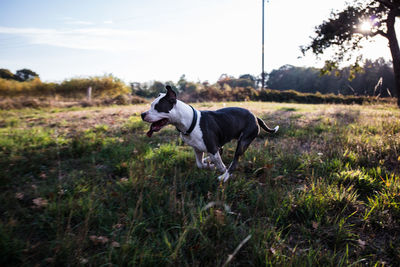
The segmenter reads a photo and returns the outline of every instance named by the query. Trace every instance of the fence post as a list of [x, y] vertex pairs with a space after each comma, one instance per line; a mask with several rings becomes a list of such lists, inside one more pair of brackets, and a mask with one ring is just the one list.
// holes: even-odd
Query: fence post
[[87, 90], [87, 101], [90, 101], [91, 103], [92, 93], [92, 88], [90, 85]]

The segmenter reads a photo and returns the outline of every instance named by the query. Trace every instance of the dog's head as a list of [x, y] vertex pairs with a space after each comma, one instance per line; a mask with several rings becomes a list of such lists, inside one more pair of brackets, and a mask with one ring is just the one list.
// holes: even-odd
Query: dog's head
[[176, 93], [172, 89], [170, 85], [166, 85], [167, 93], [161, 93], [151, 104], [151, 109], [141, 114], [142, 120], [151, 123], [150, 129], [147, 133], [147, 136], [150, 137], [152, 136], [153, 132], [159, 132], [162, 128], [170, 123], [170, 112], [174, 107], [177, 101], [176, 97]]

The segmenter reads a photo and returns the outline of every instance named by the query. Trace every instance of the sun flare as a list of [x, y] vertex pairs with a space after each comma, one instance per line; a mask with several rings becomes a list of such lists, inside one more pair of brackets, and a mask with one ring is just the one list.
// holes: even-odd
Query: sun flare
[[359, 28], [360, 26], [360, 30], [364, 32], [370, 32], [372, 29], [373, 25], [371, 21], [367, 20], [362, 22], [361, 21]]

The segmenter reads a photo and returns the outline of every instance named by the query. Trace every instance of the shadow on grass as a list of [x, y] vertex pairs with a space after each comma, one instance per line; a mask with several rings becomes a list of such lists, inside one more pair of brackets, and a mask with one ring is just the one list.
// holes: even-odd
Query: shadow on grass
[[[238, 265], [283, 265], [287, 266], [352, 264], [363, 261], [372, 264], [386, 262], [394, 265], [400, 254], [396, 248], [400, 235], [397, 226], [400, 222], [398, 202], [398, 172], [390, 176], [389, 165], [380, 158], [365, 163], [368, 154], [378, 147], [356, 141], [358, 123], [364, 119], [359, 111], [333, 109], [306, 112], [293, 108], [265, 114], [262, 118], [271, 126], [280, 125], [280, 131], [274, 135], [263, 133], [253, 142], [241, 160], [235, 176], [227, 183], [219, 184], [216, 172], [197, 169], [192, 149], [182, 144], [173, 128], [167, 128], [148, 139], [145, 135], [146, 127], [136, 118], [129, 120], [128, 124], [111, 131], [104, 127], [80, 133], [62, 143], [50, 142], [48, 146], [39, 145], [26, 150], [27, 143], [20, 143], [19, 149], [1, 151], [2, 167], [6, 168], [7, 182], [2, 188], [0, 212], [3, 216], [0, 222], [0, 251], [4, 251], [9, 257], [2, 257], [1, 264], [16, 263], [24, 265], [47, 264], [58, 265], [103, 264], [126, 265], [223, 265], [243, 240], [250, 238], [237, 252], [232, 263]], [[232, 160], [236, 143], [226, 145], [223, 157], [227, 164]], [[383, 142], [393, 150], [395, 146], [384, 137]], [[381, 134], [386, 130], [376, 127], [375, 134]]]

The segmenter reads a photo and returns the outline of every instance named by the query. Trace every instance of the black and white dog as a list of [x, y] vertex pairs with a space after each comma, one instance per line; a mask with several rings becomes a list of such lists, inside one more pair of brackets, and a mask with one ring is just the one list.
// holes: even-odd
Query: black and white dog
[[[271, 129], [259, 118], [252, 114], [249, 110], [236, 107], [225, 108], [214, 111], [198, 111], [191, 106], [177, 99], [176, 94], [170, 86], [166, 86], [167, 93], [161, 93], [151, 104], [151, 109], [141, 114], [142, 120], [151, 123], [150, 129], [147, 133], [148, 138], [152, 136], [153, 132], [158, 132], [165, 126], [169, 124], [175, 125], [183, 141], [194, 148], [196, 159], [196, 163], [199, 168], [207, 168], [212, 169], [216, 168], [223, 174], [217, 178], [222, 181], [227, 181], [237, 165], [239, 157], [244, 153], [250, 144], [258, 135], [261, 128], [270, 133], [278, 132], [279, 126]], [[221, 159], [222, 146], [233, 139], [238, 139], [237, 147], [235, 153], [234, 158], [228, 169], [225, 166]], [[208, 153], [208, 157], [203, 158], [203, 153]]]

